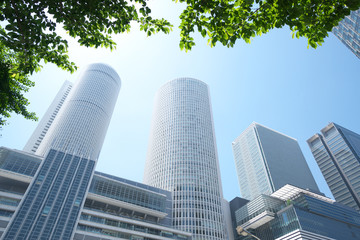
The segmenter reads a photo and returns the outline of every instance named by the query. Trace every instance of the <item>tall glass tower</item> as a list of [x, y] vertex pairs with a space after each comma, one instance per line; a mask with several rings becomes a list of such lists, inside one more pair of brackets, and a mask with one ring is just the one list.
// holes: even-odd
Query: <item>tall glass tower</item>
[[242, 133], [236, 138], [232, 144], [236, 168], [238, 175], [241, 197], [250, 200], [252, 200], [261, 194], [270, 194], [287, 184], [290, 184], [305, 189], [310, 189], [318, 192], [319, 190], [304, 157], [296, 139], [285, 135], [276, 131], [254, 122]]
[[360, 58], [360, 8], [359, 10], [353, 11], [341, 21], [340, 21], [338, 26], [334, 27], [332, 30], [333, 34], [345, 45], [359, 58]]
[[120, 88], [120, 78], [112, 68], [104, 64], [92, 64], [85, 71], [71, 91], [37, 150], [36, 154], [44, 157], [16, 211], [3, 235], [3, 239], [65, 239], [71, 239], [74, 234], [74, 229], [78, 220], [94, 171], [95, 165], [99, 155], [105, 136]]
[[222, 192], [219, 167], [209, 92], [207, 85], [199, 80], [188, 78], [179, 78], [165, 84], [158, 92], [155, 101], [155, 106], [144, 177], [144, 183], [173, 192], [173, 226], [181, 230], [192, 232], [194, 239], [206, 239], [210, 240], [221, 239], [227, 239], [222, 208]]
[[321, 130], [321, 134], [315, 134], [314, 136], [307, 140], [308, 144], [317, 163], [336, 201], [360, 211], [360, 135], [349, 130], [334, 123], [331, 123]]

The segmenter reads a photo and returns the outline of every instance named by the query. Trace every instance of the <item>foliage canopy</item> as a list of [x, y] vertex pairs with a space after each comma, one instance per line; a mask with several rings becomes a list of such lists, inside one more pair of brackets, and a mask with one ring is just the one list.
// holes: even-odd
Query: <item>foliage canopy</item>
[[328, 34], [345, 16], [349, 15], [351, 10], [357, 10], [360, 6], [360, 0], [339, 0], [335, 1], [327, 0], [178, 0], [188, 5], [180, 16], [181, 22], [180, 29], [181, 33], [180, 49], [190, 50], [195, 44], [191, 32], [199, 31], [203, 37], [207, 37], [210, 46], [214, 46], [218, 42], [228, 47], [232, 47], [238, 39], [242, 39], [249, 44], [253, 37], [266, 33], [270, 30], [276, 28], [281, 28], [287, 25], [293, 33], [293, 37], [306, 37], [308, 40], [308, 46], [315, 48], [323, 43]]

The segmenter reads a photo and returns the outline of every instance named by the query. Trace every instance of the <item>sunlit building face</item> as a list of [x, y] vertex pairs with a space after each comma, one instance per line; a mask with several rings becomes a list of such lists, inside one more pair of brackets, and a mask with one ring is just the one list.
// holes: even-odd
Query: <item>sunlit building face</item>
[[156, 97], [146, 165], [145, 169], [144, 182], [150, 185], [168, 190], [173, 192], [173, 225], [179, 229], [191, 232], [194, 239], [227, 239], [224, 223], [224, 218], [221, 205], [222, 193], [212, 114], [208, 86], [199, 80], [188, 78], [179, 78], [165, 84], [158, 92]]

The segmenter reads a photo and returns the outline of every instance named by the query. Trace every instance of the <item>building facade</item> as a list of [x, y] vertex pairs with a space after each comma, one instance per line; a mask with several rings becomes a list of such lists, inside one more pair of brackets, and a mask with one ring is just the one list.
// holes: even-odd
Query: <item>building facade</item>
[[72, 82], [66, 81], [65, 81], [51, 104], [45, 113], [35, 130], [31, 136], [23, 149], [24, 151], [35, 154], [38, 148], [48, 131], [68, 96], [73, 86]]
[[[85, 198], [85, 202], [80, 210], [79, 219], [75, 225], [73, 240], [112, 240], [116, 239], [149, 240], [168, 240], [172, 239], [183, 240], [187, 240], [191, 239], [191, 234], [181, 231], [172, 228], [172, 203], [171, 192], [156, 188], [132, 181], [99, 172], [95, 172]], [[45, 158], [21, 151], [0, 147], [0, 238], [17, 210], [40, 165]], [[44, 232], [48, 231], [48, 225], [43, 228]], [[53, 237], [48, 239], [59, 239]]]
[[3, 235], [3, 239], [71, 239], [74, 235], [74, 229], [78, 220], [94, 171], [95, 165], [100, 152], [120, 88], [120, 78], [110, 66], [103, 64], [91, 64], [85, 70], [73, 88], [37, 150], [36, 155], [45, 156], [39, 167], [9, 223]]
[[359, 58], [360, 58], [360, 9], [356, 11], [353, 11], [341, 21], [340, 22], [337, 26], [332, 29], [333, 34], [344, 44]]
[[349, 130], [334, 123], [331, 123], [321, 130], [321, 134], [316, 134], [307, 141], [313, 155], [336, 201], [360, 211], [360, 135]]
[[36, 152], [37, 155], [44, 156], [50, 148], [85, 157], [95, 160], [98, 158], [107, 130], [117, 98], [121, 84], [120, 78], [113, 68], [105, 64], [90, 64], [83, 72], [71, 91], [65, 104], [61, 109], [41, 144]]
[[222, 192], [212, 113], [209, 92], [207, 85], [199, 80], [188, 78], [179, 78], [166, 83], [158, 92], [155, 99], [155, 106], [149, 142], [144, 178], [144, 183], [170, 191], [173, 195], [173, 225], [178, 229], [192, 233], [194, 239], [206, 239], [210, 240], [221, 239], [228, 239], [222, 206]]
[[[262, 240], [287, 240], [292, 239], [315, 240], [329, 240], [342, 239], [351, 240], [360, 239], [360, 214], [353, 209], [341, 204], [336, 203], [335, 201], [322, 195], [290, 185], [286, 185], [270, 195], [262, 194], [238, 209], [234, 212], [236, 225], [241, 227], [250, 233]], [[251, 240], [255, 238], [249, 235], [245, 236], [238, 235], [236, 239], [247, 240]]]
[[296, 139], [290, 137], [254, 122], [238, 137], [232, 142], [233, 151], [239, 182], [241, 197], [246, 199], [251, 200], [262, 194], [270, 194], [288, 183], [305, 189], [308, 188], [314, 191], [319, 191], [316, 183], [312, 175]]

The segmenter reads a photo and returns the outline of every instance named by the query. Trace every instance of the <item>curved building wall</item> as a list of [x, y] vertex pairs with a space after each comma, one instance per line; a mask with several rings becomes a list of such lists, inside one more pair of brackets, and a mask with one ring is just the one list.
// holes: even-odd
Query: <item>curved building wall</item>
[[60, 110], [47, 134], [35, 154], [45, 155], [48, 151], [51, 148], [95, 160], [98, 158], [106, 133], [116, 101], [120, 89], [121, 81], [117, 73], [108, 65], [100, 63], [96, 63], [88, 66], [84, 71], [80, 78], [72, 89], [63, 106]]
[[219, 168], [208, 87], [205, 83], [195, 79], [187, 78], [180, 78], [169, 82], [160, 89], [156, 97], [153, 119], [144, 178], [146, 184], [165, 189], [173, 192], [173, 226], [181, 230], [192, 232], [194, 239], [227, 239], [227, 234], [225, 230], [223, 213], [221, 205], [222, 193]]

